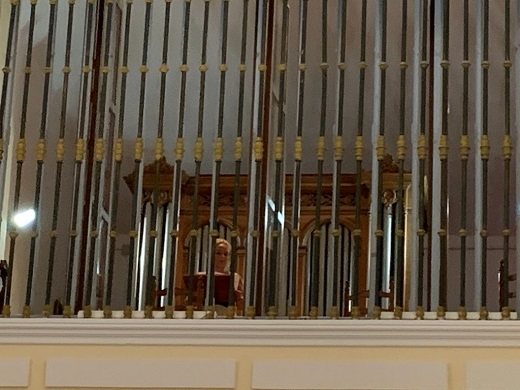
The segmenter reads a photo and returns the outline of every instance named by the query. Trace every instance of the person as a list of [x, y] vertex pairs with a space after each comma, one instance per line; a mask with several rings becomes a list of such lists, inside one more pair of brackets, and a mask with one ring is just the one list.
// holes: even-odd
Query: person
[[[221, 238], [217, 238], [215, 246], [215, 275], [230, 275], [231, 255], [231, 244], [225, 239]], [[241, 276], [235, 271], [234, 278], [235, 292], [239, 292], [241, 296], [243, 292], [243, 282]]]
[[[221, 238], [217, 238], [215, 243], [214, 256], [214, 272], [216, 276], [221, 275], [230, 275], [231, 257], [231, 244], [225, 239]], [[235, 272], [234, 275], [234, 291], [235, 305], [240, 313], [243, 308], [243, 280], [239, 273]], [[225, 309], [228, 305], [228, 293], [227, 291], [222, 295], [226, 295], [226, 299], [219, 298], [217, 292], [215, 295], [215, 302], [217, 314], [221, 315], [225, 313]], [[205, 274], [205, 272], [201, 272], [197, 274]]]

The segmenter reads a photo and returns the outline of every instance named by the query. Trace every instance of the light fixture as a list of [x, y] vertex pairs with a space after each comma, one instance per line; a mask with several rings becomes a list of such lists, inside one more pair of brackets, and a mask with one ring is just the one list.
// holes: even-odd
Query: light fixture
[[13, 221], [16, 226], [20, 228], [24, 227], [33, 222], [36, 216], [34, 209], [27, 209], [29, 210], [20, 211], [16, 213], [13, 217]]

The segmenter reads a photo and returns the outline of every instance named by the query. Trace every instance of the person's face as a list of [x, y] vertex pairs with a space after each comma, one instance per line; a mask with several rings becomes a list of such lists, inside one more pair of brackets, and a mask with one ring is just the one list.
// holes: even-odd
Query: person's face
[[216, 247], [215, 254], [215, 271], [218, 272], [225, 272], [225, 268], [227, 264], [229, 255], [228, 246], [222, 243]]

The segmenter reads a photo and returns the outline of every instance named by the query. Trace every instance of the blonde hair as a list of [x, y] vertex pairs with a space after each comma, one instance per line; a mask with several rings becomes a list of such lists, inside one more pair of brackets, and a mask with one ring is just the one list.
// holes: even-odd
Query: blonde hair
[[231, 258], [230, 253], [231, 255], [231, 250], [232, 248], [230, 242], [223, 238], [217, 238], [216, 240], [215, 247], [215, 251], [217, 247], [221, 245], [225, 245], [227, 247], [228, 251], [228, 256], [224, 270], [226, 272], [230, 272]]

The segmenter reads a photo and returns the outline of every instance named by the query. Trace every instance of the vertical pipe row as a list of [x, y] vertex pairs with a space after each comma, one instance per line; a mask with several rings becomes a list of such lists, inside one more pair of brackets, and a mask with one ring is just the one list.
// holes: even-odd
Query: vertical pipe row
[[321, 62], [320, 66], [321, 72], [321, 90], [320, 113], [320, 124], [319, 135], [316, 148], [317, 165], [316, 204], [314, 226], [312, 233], [312, 254], [311, 297], [311, 304], [309, 316], [314, 319], [318, 317], [319, 293], [320, 266], [321, 228], [321, 208], [323, 177], [323, 170], [325, 150], [326, 117], [327, 107], [327, 96], [328, 56], [328, 47], [327, 43], [328, 25], [327, 21], [328, 11], [328, 0], [322, 0], [321, 27]]
[[[164, 143], [163, 138], [165, 106], [166, 82], [166, 78], [168, 70], [168, 51], [171, 5], [171, 1], [165, 1], [165, 5], [163, 35], [163, 42], [161, 64], [159, 69], [160, 73], [158, 124], [155, 143], [154, 162], [154, 179], [153, 194], [151, 204], [150, 226], [149, 235], [146, 272], [147, 277], [146, 286], [146, 312], [145, 316], [152, 319], [152, 309], [155, 304], [155, 292], [160, 289], [161, 280], [154, 273], [154, 269], [155, 261], [162, 261], [157, 257], [162, 255], [162, 251], [157, 251], [156, 245], [159, 234], [157, 226], [158, 222], [158, 214], [160, 211], [160, 199], [159, 186], [161, 163], [164, 156]], [[173, 311], [168, 313], [173, 315]]]
[[[113, 158], [114, 162], [114, 168], [111, 185], [112, 191], [110, 195], [110, 208], [109, 213], [110, 217], [108, 251], [108, 267], [105, 299], [104, 303], [106, 312], [110, 311], [112, 296], [113, 270], [117, 233], [117, 222], [119, 206], [119, 186], [121, 175], [121, 168], [123, 156], [123, 143], [125, 120], [127, 87], [128, 75], [128, 63], [130, 40], [130, 30], [132, 11], [132, 0], [125, 1], [125, 16], [122, 58], [120, 69], [114, 69], [114, 75], [117, 71], [120, 75], [120, 93], [118, 103], [119, 111], [118, 119], [117, 136], [115, 141]], [[133, 257], [129, 261], [129, 269], [133, 269]], [[124, 309], [127, 311], [131, 310], [130, 305]], [[117, 57], [120, 54], [116, 53]]]
[[[234, 282], [235, 274], [237, 267], [238, 229], [239, 231], [238, 220], [238, 215], [240, 200], [240, 181], [243, 145], [242, 141], [244, 112], [245, 87], [247, 42], [248, 18], [248, 12], [249, 0], [243, 0], [242, 15], [242, 26], [240, 52], [239, 79], [237, 127], [234, 149], [235, 167], [234, 184], [232, 225], [231, 238], [231, 251], [230, 273]], [[234, 287], [235, 283], [230, 283], [229, 296], [229, 305], [230, 309], [227, 314], [227, 318], [233, 318], [235, 309], [239, 305], [235, 301]], [[241, 301], [243, 297], [238, 297]]]
[[66, 295], [63, 312], [65, 317], [70, 317], [72, 310], [71, 306], [73, 274], [76, 256], [76, 246], [81, 244], [81, 238], [78, 244], [78, 229], [80, 226], [81, 204], [84, 196], [80, 191], [83, 179], [83, 171], [85, 155], [85, 135], [87, 124], [87, 117], [89, 109], [89, 88], [91, 81], [92, 64], [93, 60], [92, 56], [95, 18], [94, 13], [96, 7], [95, 0], [88, 0], [86, 6], [86, 18], [85, 39], [83, 52], [80, 107], [79, 121], [75, 149], [75, 157], [74, 178], [73, 195], [72, 214], [70, 224], [69, 248], [67, 280]]
[[[215, 242], [219, 235], [218, 226], [219, 186], [223, 156], [223, 135], [226, 81], [226, 73], [228, 69], [227, 62], [228, 31], [229, 23], [229, 0], [222, 0], [221, 30], [221, 50], [220, 55], [221, 62], [219, 66], [220, 75], [219, 90], [218, 117], [216, 133], [216, 137], [214, 143], [214, 161], [212, 179], [212, 193], [210, 209], [210, 233], [211, 241], [209, 247], [210, 257], [208, 263], [209, 266], [208, 271], [207, 302], [209, 303], [209, 311], [213, 311], [214, 305], [214, 271], [215, 261], [214, 256]], [[231, 275], [231, 281], [232, 283], [235, 275]]]
[[[19, 137], [16, 146], [16, 167], [15, 186], [13, 204], [13, 215], [19, 211], [19, 207], [21, 188], [21, 182], [22, 170], [25, 159], [26, 149], [26, 133], [28, 109], [29, 92], [32, 68], [32, 59], [37, 0], [31, 0], [29, 26], [27, 38], [26, 60], [25, 62], [22, 107], [20, 122]], [[12, 284], [12, 272], [15, 261], [16, 240], [18, 236], [18, 232], [13, 222], [9, 219], [8, 224], [9, 237], [8, 268], [9, 273], [7, 281], [4, 310], [4, 316], [10, 316], [10, 304]], [[24, 307], [24, 316], [28, 316], [27, 310]]]
[[407, 36], [408, 30], [407, 26], [408, 12], [407, 0], [403, 0], [401, 12], [401, 43], [400, 72], [400, 93], [399, 116], [399, 134], [397, 142], [397, 157], [399, 169], [397, 188], [396, 223], [396, 227], [395, 238], [397, 251], [395, 259], [395, 303], [394, 316], [399, 319], [402, 318], [404, 283], [405, 285], [404, 272], [405, 232], [405, 206], [404, 202], [405, 198], [404, 177], [406, 150], [405, 125], [406, 117], [406, 71], [408, 66], [407, 59]]
[[482, 203], [481, 230], [480, 229], [481, 243], [481, 265], [482, 269], [480, 282], [481, 286], [481, 304], [480, 315], [481, 319], [487, 319], [488, 315], [487, 304], [487, 237], [488, 233], [487, 229], [488, 225], [487, 221], [488, 207], [488, 164], [490, 151], [490, 147], [488, 135], [488, 103], [489, 99], [488, 95], [489, 89], [489, 68], [490, 64], [489, 59], [489, 0], [483, 0], [483, 30], [482, 63], [481, 61], [482, 81], [482, 133], [480, 139], [480, 155], [482, 166], [482, 189], [481, 187]]
[[355, 149], [356, 168], [355, 217], [355, 222], [353, 234], [354, 240], [354, 251], [351, 273], [352, 277], [351, 284], [352, 307], [351, 312], [353, 318], [359, 318], [360, 314], [359, 303], [359, 271], [361, 259], [360, 260], [361, 236], [361, 207], [362, 185], [363, 143], [365, 104], [366, 72], [366, 49], [367, 43], [366, 39], [367, 31], [367, 0], [362, 0], [361, 32], [360, 36], [359, 73], [358, 108], [357, 119], [357, 129], [354, 149]]
[[380, 83], [379, 88], [380, 92], [379, 107], [379, 130], [375, 149], [377, 161], [377, 182], [375, 191], [371, 193], [376, 196], [377, 208], [375, 237], [376, 243], [375, 283], [375, 290], [373, 291], [375, 303], [373, 313], [373, 318], [379, 319], [381, 315], [381, 299], [379, 292], [382, 286], [383, 278], [384, 220], [383, 208], [380, 201], [383, 191], [383, 166], [386, 153], [385, 144], [385, 127], [386, 93], [386, 72], [388, 65], [386, 61], [387, 57], [387, 0], [381, 0], [380, 4], [381, 14], [380, 22], [381, 24], [381, 53], [379, 65], [380, 77]]
[[[510, 0], [505, 0], [504, 5], [504, 60], [503, 64], [504, 68], [504, 134], [502, 144], [502, 148], [504, 164], [504, 173], [503, 224], [503, 252], [504, 272], [507, 281], [509, 280], [509, 275], [510, 225], [510, 213], [511, 167], [512, 150], [511, 133], [511, 74], [510, 69], [512, 65], [511, 56], [510, 27], [510, 15], [511, 9]], [[509, 303], [505, 307], [499, 309], [503, 310], [503, 317], [509, 318], [510, 314]], [[504, 286], [504, 293], [509, 301], [509, 283], [506, 282]]]
[[291, 236], [289, 242], [289, 251], [288, 256], [290, 264], [289, 272], [290, 276], [289, 299], [289, 318], [295, 319], [297, 315], [297, 282], [300, 227], [299, 223], [300, 219], [301, 178], [303, 147], [303, 125], [304, 113], [305, 91], [305, 77], [307, 66], [306, 61], [307, 37], [308, 0], [301, 0], [299, 4], [299, 60], [298, 83], [297, 117], [296, 128], [296, 137], [294, 147], [294, 167], [292, 181], [292, 203], [291, 226]]
[[41, 111], [39, 135], [36, 154], [37, 167], [36, 171], [33, 210], [37, 213], [32, 224], [32, 232], [30, 245], [29, 262], [26, 287], [25, 306], [23, 312], [23, 317], [29, 317], [31, 313], [30, 304], [31, 306], [32, 289], [36, 251], [37, 238], [39, 234], [40, 208], [41, 189], [44, 161], [46, 149], [46, 140], [47, 120], [49, 96], [50, 82], [50, 77], [52, 69], [52, 61], [54, 45], [54, 38], [56, 19], [56, 0], [49, 0], [50, 7], [49, 14], [47, 38], [47, 44], [45, 60], [43, 93]]
[[85, 301], [85, 317], [91, 316], [91, 311], [94, 280], [94, 271], [96, 267], [96, 246], [98, 242], [99, 233], [98, 228], [100, 223], [99, 219], [101, 183], [101, 171], [105, 155], [105, 122], [107, 95], [110, 49], [111, 45], [112, 17], [114, 4], [112, 0], [107, 0], [106, 7], [107, 7], [105, 31], [104, 32], [104, 50], [102, 57], [100, 72], [101, 72], [101, 79], [98, 123], [94, 151], [93, 199], [90, 208], [90, 239], [88, 256]]
[[428, 69], [429, 65], [428, 58], [428, 0], [422, 0], [422, 11], [420, 52], [421, 58], [420, 65], [421, 69], [420, 82], [421, 87], [420, 96], [419, 131], [416, 149], [417, 154], [419, 171], [418, 176], [418, 224], [416, 232], [418, 237], [417, 252], [417, 297], [416, 316], [419, 320], [424, 318], [424, 270], [425, 248], [426, 223], [425, 219], [426, 201], [425, 197], [426, 185], [425, 179], [426, 171], [426, 160], [428, 156], [428, 150], [426, 133], [427, 111], [427, 91]]
[[140, 194], [142, 186], [142, 179], [141, 174], [144, 142], [143, 138], [144, 116], [144, 110], [146, 98], [146, 86], [148, 67], [148, 47], [150, 39], [149, 33], [151, 22], [151, 0], [146, 0], [145, 5], [145, 16], [143, 30], [143, 42], [141, 58], [141, 64], [139, 70], [141, 74], [140, 81], [138, 107], [138, 118], [137, 131], [134, 148], [134, 179], [133, 183], [134, 187], [132, 192], [133, 196], [132, 202], [131, 223], [129, 250], [129, 264], [127, 282], [127, 292], [126, 299], [125, 318], [130, 318], [132, 314], [130, 309], [132, 306], [132, 295], [134, 291], [134, 262], [138, 255], [137, 247], [139, 237], [144, 240], [144, 234], [140, 234], [137, 230], [139, 228], [141, 216]]
[[[44, 315], [49, 315], [51, 311], [50, 305], [56, 247], [57, 245], [57, 237], [58, 219], [60, 208], [63, 163], [65, 152], [65, 144], [64, 140], [66, 127], [69, 90], [69, 82], [71, 69], [70, 67], [71, 51], [74, 15], [75, 1], [69, 1], [65, 52], [63, 72], [63, 82], [59, 131], [56, 147], [56, 175], [53, 200], [52, 225], [50, 237], [51, 237], [49, 250], [48, 265], [45, 300]], [[64, 313], [68, 317], [71, 313]]]
[[341, 234], [342, 229], [339, 222], [340, 212], [341, 188], [341, 177], [344, 148], [343, 133], [344, 104], [345, 92], [346, 50], [347, 10], [347, 4], [346, 0], [338, 0], [338, 24], [337, 28], [338, 34], [337, 42], [339, 47], [338, 52], [338, 67], [337, 113], [337, 119], [334, 146], [334, 155], [335, 165], [334, 169], [333, 192], [332, 225], [333, 247], [332, 304], [329, 314], [331, 318], [338, 318], [340, 314], [340, 310], [338, 304], [338, 300], [342, 288], [338, 288], [341, 252], [340, 249], [342, 235]]
[[441, 82], [442, 104], [441, 133], [438, 146], [440, 165], [440, 192], [439, 207], [440, 223], [438, 233], [440, 251], [439, 256], [439, 300], [437, 309], [439, 317], [444, 317], [447, 304], [447, 228], [448, 214], [448, 121], [449, 99], [448, 89], [449, 85], [449, 26], [450, 4], [449, 0], [444, 0], [442, 14], [443, 19], [442, 38], [442, 57], [440, 65], [442, 69]]
[[267, 33], [269, 22], [269, 0], [262, 0], [257, 3], [257, 10], [255, 30], [257, 32], [255, 49], [260, 55], [254, 60], [258, 70], [255, 74], [255, 89], [256, 93], [254, 97], [255, 104], [253, 112], [253, 131], [254, 139], [251, 143], [252, 153], [252, 166], [250, 171], [253, 178], [250, 182], [249, 192], [253, 197], [249, 212], [250, 220], [248, 227], [248, 266], [249, 286], [246, 297], [248, 306], [246, 312], [247, 318], [254, 318], [256, 314], [255, 299], [257, 283], [257, 270], [259, 263], [258, 259], [260, 239], [260, 217], [262, 208], [261, 203], [262, 174], [263, 170], [264, 150], [265, 137], [264, 130], [264, 117], [267, 107], [265, 99], [267, 77], [269, 70], [267, 66]]
[[276, 292], [277, 284], [278, 264], [281, 259], [281, 247], [283, 228], [282, 224], [279, 218], [283, 211], [284, 187], [285, 178], [284, 161], [285, 163], [284, 154], [285, 114], [286, 91], [287, 75], [287, 53], [288, 25], [289, 13], [288, 0], [283, 0], [281, 4], [282, 10], [282, 21], [279, 58], [280, 63], [277, 66], [279, 81], [278, 91], [277, 126], [276, 136], [274, 144], [274, 192], [273, 198], [274, 204], [274, 217], [271, 222], [270, 233], [270, 246], [267, 277], [268, 283], [267, 289], [268, 293], [267, 302], [268, 310], [267, 314], [269, 318], [275, 318], [278, 314], [278, 310], [276, 306]]
[[172, 203], [172, 221], [170, 234], [172, 238], [171, 245], [170, 268], [170, 277], [168, 291], [168, 306], [172, 306], [174, 298], [175, 272], [177, 262], [178, 250], [178, 244], [180, 204], [182, 169], [182, 162], [184, 155], [184, 134], [186, 101], [186, 90], [188, 66], [188, 47], [190, 30], [191, 10], [191, 0], [185, 0], [184, 6], [183, 25], [182, 50], [181, 59], [182, 63], [179, 69], [181, 71], [179, 97], [180, 97], [177, 136], [174, 149], [175, 164], [174, 171], [172, 192], [173, 196]]
[[207, 49], [208, 31], [209, 9], [209, 1], [205, 1], [204, 6], [203, 27], [201, 57], [201, 64], [199, 67], [200, 75], [199, 98], [197, 136], [194, 148], [195, 171], [194, 184], [194, 191], [192, 199], [193, 206], [192, 211], [192, 225], [190, 233], [190, 256], [188, 268], [189, 280], [187, 288], [188, 292], [186, 314], [186, 318], [193, 319], [193, 293], [194, 289], [193, 282], [193, 277], [197, 260], [197, 246], [198, 228], [199, 224], [198, 219], [199, 193], [200, 176], [204, 142], [203, 141], [204, 119], [205, 96], [207, 68]]
[[470, 68], [469, 56], [469, 0], [464, 0], [464, 22], [463, 45], [463, 59], [462, 63], [463, 71], [463, 96], [462, 119], [462, 132], [459, 145], [459, 150], [461, 162], [461, 182], [460, 186], [461, 196], [460, 219], [460, 227], [459, 231], [460, 241], [460, 271], [459, 308], [459, 319], [466, 319], [466, 292], [465, 294], [466, 280], [467, 230], [467, 164], [469, 156], [468, 120], [469, 116], [468, 104], [469, 98], [469, 66]]

